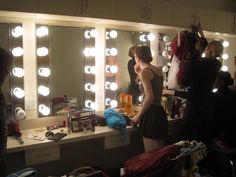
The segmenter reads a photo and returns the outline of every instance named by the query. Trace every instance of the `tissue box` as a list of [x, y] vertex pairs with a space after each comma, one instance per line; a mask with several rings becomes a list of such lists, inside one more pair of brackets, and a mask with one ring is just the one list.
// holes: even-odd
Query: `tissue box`
[[89, 132], [95, 131], [95, 112], [93, 110], [87, 109], [83, 109], [81, 110], [71, 110], [67, 115], [67, 122], [68, 130], [74, 132], [85, 132], [91, 131]]

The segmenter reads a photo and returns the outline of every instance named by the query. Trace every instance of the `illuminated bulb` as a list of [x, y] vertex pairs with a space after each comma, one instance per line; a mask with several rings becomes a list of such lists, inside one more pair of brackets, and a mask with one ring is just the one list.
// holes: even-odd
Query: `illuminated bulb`
[[49, 31], [48, 28], [49, 27], [43, 26], [40, 27], [36, 29], [36, 33], [37, 37], [42, 37], [47, 36]]
[[93, 28], [90, 32], [91, 37], [95, 38], [97, 35], [97, 31], [94, 29]]
[[117, 31], [115, 30], [111, 30], [109, 34], [110, 37], [114, 39], [117, 37]]
[[111, 86], [109, 86], [112, 91], [113, 91], [117, 90], [118, 86], [115, 82], [114, 82], [109, 85]]
[[149, 41], [153, 41], [155, 39], [155, 35], [151, 33], [147, 35], [147, 37]]
[[143, 96], [141, 94], [138, 98], [138, 99], [141, 103], [143, 100]]
[[45, 116], [49, 115], [50, 113], [50, 108], [43, 104], [40, 104], [39, 107], [39, 112]]
[[17, 38], [23, 35], [24, 31], [22, 26], [18, 26], [16, 27], [11, 31], [13, 32], [11, 32], [13, 37]]
[[163, 66], [162, 69], [163, 72], [168, 72], [169, 69], [168, 66]]
[[163, 41], [165, 42], [169, 42], [170, 41], [170, 37], [166, 35], [163, 37]]
[[107, 48], [106, 51], [106, 56], [110, 56], [110, 49]]
[[112, 100], [110, 101], [110, 105], [112, 108], [116, 108], [118, 106], [118, 102], [116, 100]]
[[13, 49], [12, 52], [13, 56], [18, 57], [23, 55], [23, 49], [21, 47], [17, 47]]
[[86, 83], [85, 85], [85, 89], [86, 91], [90, 91], [92, 84], [90, 83]]
[[20, 120], [25, 118], [25, 112], [21, 107], [17, 107], [15, 110], [15, 116], [16, 120]]
[[17, 87], [13, 89], [13, 94], [18, 98], [23, 98], [25, 94], [23, 89], [22, 89], [18, 87]]
[[49, 77], [51, 73], [50, 69], [45, 67], [42, 67], [38, 69], [38, 74], [43, 77]]
[[114, 74], [115, 73], [117, 73], [118, 69], [118, 67], [116, 65], [112, 65], [110, 68], [110, 72]]
[[105, 88], [107, 89], [111, 88], [109, 87], [111, 83], [110, 82], [106, 82], [105, 84]]
[[228, 71], [228, 67], [226, 66], [222, 66], [221, 69], [223, 71]]
[[41, 57], [44, 56], [48, 55], [48, 49], [45, 47], [41, 47], [37, 49], [37, 55]]
[[106, 98], [105, 101], [105, 103], [108, 107], [110, 104], [111, 99], [110, 98]]
[[89, 35], [90, 31], [86, 30], [84, 33], [84, 37], [87, 39], [91, 38], [90, 33]]
[[90, 73], [92, 74], [96, 74], [97, 72], [96, 67], [95, 66], [91, 66], [90, 69]]
[[98, 104], [96, 102], [92, 102], [91, 105], [91, 109], [96, 110], [98, 109]]
[[215, 88], [211, 91], [214, 93], [218, 91], [218, 90], [219, 89]]
[[90, 108], [91, 106], [92, 101], [90, 100], [86, 100], [85, 103], [85, 107], [86, 107]]
[[227, 60], [229, 56], [228, 57], [228, 53], [227, 55], [226, 53], [222, 55], [222, 58], [225, 60]]
[[145, 34], [141, 34], [139, 38], [141, 42], [146, 42], [147, 41], [146, 36]]
[[224, 41], [222, 44], [224, 48], [225, 46], [225, 48], [229, 46], [229, 42], [228, 41]]
[[110, 51], [110, 55], [115, 56], [118, 54], [118, 50], [115, 48], [111, 48]]
[[94, 93], [98, 91], [98, 87], [94, 84], [92, 84], [90, 88], [90, 91]]
[[202, 53], [202, 57], [205, 58], [206, 56], [206, 54], [204, 53]]
[[169, 52], [165, 50], [165, 51], [162, 52], [162, 56], [167, 57], [169, 54]]
[[12, 72], [14, 76], [15, 76], [20, 78], [24, 76], [24, 70], [22, 68], [16, 67], [12, 70], [14, 71]]
[[167, 66], [171, 66], [171, 63], [169, 62], [168, 61]]
[[50, 92], [49, 88], [45, 86], [42, 85], [38, 87], [38, 93], [42, 95], [43, 96], [48, 96]]

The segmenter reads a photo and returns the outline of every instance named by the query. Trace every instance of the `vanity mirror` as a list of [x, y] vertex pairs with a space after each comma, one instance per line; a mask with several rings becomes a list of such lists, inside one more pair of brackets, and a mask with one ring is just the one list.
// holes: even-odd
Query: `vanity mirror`
[[[119, 94], [122, 92], [128, 93], [128, 89], [130, 82], [130, 78], [127, 66], [128, 62], [131, 59], [128, 55], [130, 47], [136, 45], [150, 45], [150, 36], [149, 32], [141, 32], [127, 31], [108, 29], [106, 31], [106, 92], [106, 96], [105, 101], [106, 107], [117, 107], [119, 100]], [[135, 103], [139, 102], [135, 99]]]
[[[25, 116], [24, 107], [25, 109], [24, 92], [24, 78], [23, 57], [23, 29], [22, 24], [12, 23], [1, 23], [0, 26], [0, 46], [5, 49], [11, 51], [14, 57], [13, 67], [9, 76], [4, 83], [2, 89], [5, 96], [6, 101], [9, 106], [9, 111], [10, 116], [14, 116], [17, 119], [23, 119]], [[21, 110], [22, 113], [21, 116], [17, 115], [18, 114], [15, 115], [16, 110]]]
[[[38, 96], [38, 116], [40, 117], [61, 115], [65, 113], [65, 107], [75, 106], [82, 107], [84, 106], [85, 98], [85, 61], [85, 55], [84, 57], [85, 49], [85, 29], [78, 27], [52, 26], [38, 25], [36, 26], [37, 46], [36, 44], [37, 52], [37, 68], [38, 76], [37, 74]], [[46, 35], [41, 35], [40, 30], [46, 32]]]

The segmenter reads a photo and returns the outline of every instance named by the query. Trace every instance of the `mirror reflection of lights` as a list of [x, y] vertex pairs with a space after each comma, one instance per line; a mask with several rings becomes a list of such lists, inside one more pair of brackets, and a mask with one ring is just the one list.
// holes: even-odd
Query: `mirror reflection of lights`
[[98, 104], [97, 103], [90, 100], [86, 100], [85, 103], [85, 107], [93, 109], [93, 110], [97, 110], [98, 108]]
[[90, 108], [91, 106], [92, 101], [90, 100], [86, 100], [85, 103], [85, 107]]
[[49, 32], [48, 27], [44, 26], [40, 26], [42, 27], [38, 27], [36, 30], [36, 33], [37, 37], [42, 37], [47, 36]]
[[139, 38], [141, 42], [146, 42], [147, 40], [147, 38], [145, 34], [141, 34]]
[[113, 91], [116, 91], [118, 87], [117, 83], [113, 82], [112, 83], [110, 82], [106, 82], [105, 86], [107, 90], [108, 89], [109, 89]]
[[49, 77], [51, 73], [50, 69], [45, 67], [40, 67], [38, 70], [38, 74], [43, 77]]
[[219, 89], [215, 88], [211, 91], [214, 93], [216, 93], [218, 90]]
[[86, 57], [95, 56], [96, 53], [96, 49], [94, 48], [85, 48], [83, 52]]
[[111, 99], [110, 98], [106, 98], [105, 101], [105, 103], [108, 107], [110, 104]]
[[111, 65], [106, 65], [106, 71], [107, 73], [110, 72], [114, 74], [118, 72], [118, 67], [115, 65], [113, 65], [109, 66]]
[[42, 115], [47, 116], [50, 114], [50, 108], [47, 106], [43, 104], [40, 104], [39, 107], [39, 111]]
[[92, 84], [90, 83], [86, 83], [85, 85], [85, 89], [86, 91], [90, 91], [91, 87]]
[[229, 58], [228, 54], [224, 53], [222, 56], [223, 59], [226, 60]]
[[164, 43], [165, 42], [169, 42], [170, 41], [170, 37], [167, 35], [166, 34], [163, 38]]
[[151, 33], [147, 35], [147, 39], [150, 41], [156, 40], [155, 39], [155, 35]]
[[18, 98], [22, 98], [26, 95], [25, 94], [24, 90], [18, 87], [17, 87], [13, 89], [13, 94]]
[[109, 51], [111, 56], [116, 56], [118, 54], [118, 50], [115, 48], [111, 48]]
[[224, 41], [222, 44], [224, 48], [225, 46], [225, 48], [229, 46], [229, 42], [228, 41]]
[[23, 55], [23, 48], [19, 47], [15, 47], [17, 48], [13, 48], [12, 52], [13, 56], [18, 57]]
[[203, 58], [207, 56], [206, 55], [205, 53], [202, 53], [202, 56]]
[[228, 67], [226, 66], [222, 66], [221, 69], [223, 71], [228, 71]]
[[91, 38], [90, 33], [89, 29], [88, 31], [87, 29], [84, 33], [84, 37], [87, 39], [90, 39]]
[[166, 71], [167, 73], [169, 69], [168, 66], [163, 66], [162, 69], [162, 71], [166, 73]]
[[94, 93], [98, 91], [98, 89], [97, 85], [93, 84], [92, 83], [90, 90], [90, 91]]
[[24, 70], [22, 68], [16, 67], [15, 67], [12, 72], [14, 76], [19, 77], [20, 78], [24, 76]]
[[38, 87], [38, 93], [43, 96], [48, 96], [50, 92], [49, 88], [45, 86], [42, 85]]
[[169, 62], [168, 61], [167, 66], [171, 66], [171, 63]]
[[23, 35], [24, 31], [23, 27], [21, 26], [16, 26], [11, 32], [13, 37], [17, 38]]
[[168, 51], [164, 50], [162, 53], [163, 58], [164, 57], [168, 57], [169, 53]]
[[41, 47], [37, 49], [37, 55], [41, 57], [43, 56], [47, 56], [48, 54], [48, 49], [45, 47]]

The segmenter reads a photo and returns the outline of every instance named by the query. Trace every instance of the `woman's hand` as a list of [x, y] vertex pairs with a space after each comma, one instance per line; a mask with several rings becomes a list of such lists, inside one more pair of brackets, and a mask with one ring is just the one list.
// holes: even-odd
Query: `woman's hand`
[[174, 95], [175, 93], [175, 91], [173, 90], [163, 89], [163, 90], [162, 94], [165, 95]]
[[138, 114], [132, 118], [131, 119], [131, 123], [135, 125], [139, 124], [140, 120], [140, 116]]

